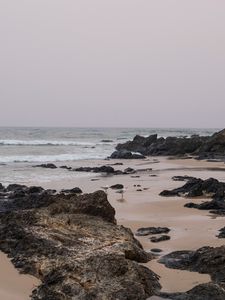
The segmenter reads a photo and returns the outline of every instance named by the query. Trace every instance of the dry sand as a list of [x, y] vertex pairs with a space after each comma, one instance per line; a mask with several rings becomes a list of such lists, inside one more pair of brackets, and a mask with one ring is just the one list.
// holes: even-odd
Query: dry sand
[[[153, 248], [159, 248], [163, 250], [162, 255], [177, 250], [194, 250], [203, 246], [218, 246], [224, 244], [223, 240], [216, 237], [218, 230], [224, 226], [224, 217], [212, 218], [207, 211], [202, 211], [195, 209], [185, 208], [184, 204], [191, 201], [198, 202], [204, 201], [206, 199], [187, 199], [175, 197], [162, 197], [158, 194], [165, 189], [171, 189], [183, 185], [183, 182], [178, 182], [171, 180], [172, 176], [179, 175], [186, 175], [198, 177], [205, 179], [211, 177], [213, 177], [225, 182], [225, 167], [224, 163], [197, 161], [192, 159], [184, 160], [174, 160], [163, 158], [153, 158], [139, 161], [135, 160], [123, 161], [124, 166], [115, 166], [116, 169], [123, 169], [127, 167], [132, 167], [136, 169], [152, 168], [154, 170], [140, 171], [140, 178], [134, 178], [130, 175], [110, 176], [101, 176], [97, 174], [92, 174], [81, 177], [73, 177], [71, 172], [71, 179], [66, 181], [56, 180], [49, 182], [38, 182], [34, 179], [32, 184], [41, 185], [45, 188], [54, 188], [58, 190], [62, 188], [70, 188], [78, 186], [85, 192], [92, 192], [104, 186], [119, 183], [123, 183], [127, 190], [124, 196], [124, 200], [121, 199], [121, 195], [109, 189], [108, 196], [109, 200], [116, 210], [116, 216], [118, 223], [131, 228], [135, 234], [137, 228], [152, 226], [165, 226], [171, 228], [170, 236], [171, 240], [158, 243], [151, 243], [148, 237], [137, 237], [148, 252]], [[27, 299], [33, 286], [38, 281], [26, 276], [18, 275], [18, 272], [14, 270], [11, 264], [5, 257], [1, 255], [0, 282], [0, 299], [9, 300]], [[160, 281], [164, 291], [174, 292], [185, 291], [200, 283], [211, 281], [208, 275], [185, 271], [169, 269], [158, 263], [156, 259], [146, 264], [161, 277]], [[115, 161], [97, 161], [93, 162], [87, 161], [81, 161], [73, 164], [72, 166], [79, 166], [102, 165], [117, 162]], [[134, 185], [141, 185], [141, 189], [147, 188], [139, 192]], [[10, 298], [3, 297], [1, 293], [10, 294]], [[25, 281], [23, 286], [19, 281], [22, 277]], [[92, 178], [99, 179], [95, 181], [91, 181]], [[14, 277], [10, 274], [14, 271]], [[156, 174], [156, 178], [151, 176]], [[4, 265], [2, 266], [2, 256]], [[9, 283], [13, 281], [13, 286]], [[1, 278], [5, 278], [4, 282]]]

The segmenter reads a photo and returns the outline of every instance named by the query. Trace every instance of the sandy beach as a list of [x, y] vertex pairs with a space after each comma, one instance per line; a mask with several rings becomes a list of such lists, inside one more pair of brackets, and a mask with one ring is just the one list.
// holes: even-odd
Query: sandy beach
[[[216, 246], [223, 245], [224, 241], [216, 237], [218, 230], [225, 225], [223, 217], [213, 217], [206, 211], [202, 211], [195, 209], [185, 208], [184, 204], [190, 201], [199, 202], [204, 201], [204, 198], [194, 199], [187, 199], [179, 197], [163, 197], [158, 194], [165, 189], [170, 189], [181, 186], [182, 182], [173, 181], [171, 178], [176, 175], [186, 175], [198, 177], [205, 179], [211, 177], [224, 181], [225, 171], [224, 163], [220, 163], [197, 161], [192, 159], [184, 160], [173, 160], [162, 157], [160, 158], [151, 158], [139, 161], [131, 160], [123, 161], [123, 166], [115, 166], [121, 169], [128, 167], [132, 167], [140, 170], [137, 178], [131, 175], [103, 176], [96, 174], [87, 174], [87, 176], [72, 178], [63, 182], [55, 180], [50, 182], [37, 182], [34, 177], [32, 185], [40, 185], [46, 188], [53, 188], [59, 190], [62, 188], [70, 188], [78, 186], [86, 193], [95, 191], [105, 186], [120, 183], [126, 187], [126, 191], [124, 195], [124, 199], [121, 199], [121, 195], [110, 189], [108, 191], [108, 198], [113, 207], [116, 209], [116, 216], [118, 224], [131, 228], [134, 233], [141, 227], [158, 226], [165, 226], [171, 229], [170, 235], [171, 239], [156, 244], [151, 242], [148, 236], [144, 237], [137, 237], [140, 241], [147, 252], [154, 248], [159, 248], [163, 251], [159, 255], [164, 255], [170, 252], [178, 250], [194, 250], [204, 246]], [[4, 254], [1, 254], [0, 285], [0, 295], [2, 300], [4, 294], [4, 300], [24, 300], [29, 299], [30, 292], [38, 282], [36, 279], [25, 275], [19, 275], [18, 271], [14, 269], [11, 263]], [[193, 272], [169, 269], [156, 261], [159, 259], [154, 259], [146, 265], [159, 275], [163, 291], [172, 292], [186, 291], [198, 284], [210, 281], [210, 276]], [[73, 166], [84, 166], [97, 165], [116, 163], [116, 161], [79, 161]], [[136, 191], [141, 188], [143, 191]]]

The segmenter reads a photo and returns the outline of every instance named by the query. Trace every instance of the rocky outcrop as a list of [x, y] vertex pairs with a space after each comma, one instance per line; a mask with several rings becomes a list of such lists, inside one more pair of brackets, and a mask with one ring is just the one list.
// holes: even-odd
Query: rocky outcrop
[[[211, 136], [202, 136], [194, 135], [190, 137], [170, 137], [164, 138], [162, 137], [158, 138], [157, 134], [151, 135], [147, 137], [136, 135], [133, 140], [120, 144], [116, 145], [116, 149], [120, 154], [123, 151], [133, 152], [137, 152], [145, 156], [177, 156], [192, 155], [196, 156], [200, 159], [225, 159], [225, 129], [221, 131], [216, 133]], [[113, 154], [118, 156], [118, 153]]]
[[136, 152], [143, 154], [141, 155], [149, 156], [151, 155], [156, 156], [165, 155], [163, 156], [174, 155], [178, 155], [191, 154], [196, 152], [199, 147], [209, 138], [207, 137], [193, 136], [189, 138], [183, 137], [170, 137], [164, 138], [162, 137], [158, 138], [157, 133], [148, 137], [144, 137], [137, 135], [134, 137], [133, 141], [129, 141], [123, 144], [119, 144], [116, 146], [116, 150], [120, 151], [124, 150]]
[[[192, 198], [201, 196], [213, 198], [211, 201], [205, 201], [199, 204], [191, 202], [184, 205], [185, 207], [192, 208], [196, 208], [202, 210], [208, 210], [214, 214], [218, 214], [222, 216], [225, 215], [225, 183], [213, 178], [210, 178], [206, 180], [203, 180], [199, 178], [190, 177], [190, 179], [181, 187], [171, 190], [165, 190], [160, 193], [161, 196], [176, 196], [187, 197]], [[185, 180], [189, 177], [184, 176]], [[180, 176], [179, 180], [183, 179]]]
[[202, 210], [210, 210], [210, 214], [211, 213], [222, 215], [225, 215], [225, 182], [219, 182], [217, 179], [211, 178], [204, 180], [197, 178], [190, 177], [186, 184], [181, 187], [171, 190], [165, 190], [160, 193], [161, 196], [173, 196], [192, 197], [190, 198], [202, 196], [206, 197], [210, 197], [213, 199], [210, 201], [205, 201], [199, 204], [191, 202], [184, 205], [185, 207], [192, 208], [196, 208]]
[[215, 199], [223, 199], [225, 195], [225, 184], [224, 182], [220, 182], [216, 179], [212, 178], [206, 179], [208, 180], [203, 180], [199, 178], [195, 178], [191, 177], [183, 186], [172, 190], [165, 190], [160, 193], [161, 196], [177, 196], [194, 197], [203, 196], [208, 197], [212, 197]]
[[[21, 272], [33, 275], [41, 280], [41, 285], [34, 290], [31, 299], [36, 300], [70, 300], [74, 299], [81, 300], [115, 300], [144, 300], [157, 292], [160, 287], [157, 275], [137, 262], [144, 263], [151, 259], [151, 254], [146, 253], [140, 244], [134, 237], [131, 231], [125, 227], [116, 225], [114, 208], [110, 205], [104, 192], [100, 191], [91, 194], [77, 195], [73, 193], [65, 194], [52, 194], [42, 189], [36, 189], [34, 193], [29, 194], [25, 191], [30, 189], [24, 186], [18, 189], [25, 192], [25, 196], [8, 199], [10, 194], [15, 192], [5, 190], [4, 201], [0, 202], [0, 249], [8, 254], [14, 264]], [[9, 204], [3, 206], [3, 202]]]
[[210, 137], [202, 144], [198, 150], [198, 155], [199, 153], [200, 158], [213, 158], [220, 157], [225, 158], [225, 129], [222, 130], [214, 134]]
[[214, 248], [212, 247], [203, 247], [195, 251], [176, 251], [162, 257], [159, 261], [164, 264], [169, 268], [185, 270], [193, 271], [205, 274], [209, 274], [211, 276], [212, 282], [210, 283], [198, 285], [191, 290], [185, 293], [177, 293], [173, 294], [165, 293], [161, 293], [160, 296], [176, 300], [193, 300], [191, 299], [200, 300], [220, 300], [225, 299], [225, 257], [225, 246], [224, 246]]

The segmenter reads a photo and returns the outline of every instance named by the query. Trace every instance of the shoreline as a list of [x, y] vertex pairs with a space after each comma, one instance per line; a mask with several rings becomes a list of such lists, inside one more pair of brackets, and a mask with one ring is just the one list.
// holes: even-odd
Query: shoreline
[[[174, 197], [167, 198], [157, 195], [163, 190], [177, 187], [183, 184], [170, 179], [176, 175], [186, 175], [203, 178], [213, 177], [223, 181], [224, 175], [223, 170], [219, 169], [224, 167], [224, 163], [216, 162], [210, 162], [191, 160], [173, 160], [163, 157], [157, 157], [158, 163], [153, 160], [156, 158], [151, 158], [141, 161], [135, 161], [119, 160], [125, 165], [117, 167], [123, 169], [127, 167], [132, 167], [139, 169], [147, 168], [151, 165], [152, 171], [142, 171], [138, 174], [140, 178], [133, 178], [129, 175], [107, 176], [102, 176], [98, 174], [90, 174], [90, 176], [72, 178], [71, 180], [46, 182], [29, 182], [29, 185], [40, 185], [46, 188], [70, 188], [78, 186], [82, 189], [84, 193], [95, 191], [106, 185], [121, 183], [127, 188], [123, 201], [117, 201], [122, 197], [113, 190], [109, 190], [108, 197], [110, 203], [116, 210], [116, 217], [118, 224], [131, 228], [134, 234], [139, 227], [160, 226], [165, 226], [171, 228], [170, 236], [171, 240], [155, 244], [149, 241], [149, 237], [139, 237], [135, 236], [142, 244], [145, 250], [148, 251], [152, 248], [159, 248], [163, 250], [162, 255], [178, 250], [194, 250], [203, 246], [218, 246], [224, 244], [223, 239], [219, 239], [215, 236], [218, 230], [225, 225], [223, 217], [212, 218], [207, 211], [201, 211], [184, 207], [184, 203], [194, 200], [194, 202], [201, 202], [205, 198], [195, 199], [189, 199]], [[158, 263], [156, 258], [145, 265], [161, 276], [162, 291], [171, 292], [178, 292], [187, 291], [198, 284], [210, 281], [211, 276], [192, 272], [169, 269]], [[25, 280], [24, 292], [28, 290], [30, 294], [33, 283], [38, 282], [34, 277], [30, 282], [27, 276], [18, 274], [18, 277], [24, 276]], [[91, 162], [84, 161], [78, 163], [85, 166], [109, 164], [111, 161], [100, 160]], [[10, 293], [10, 287], [3, 283], [0, 287], [0, 292]], [[138, 191], [134, 184], [140, 184], [148, 190]], [[0, 272], [0, 276], [8, 277], [8, 271]], [[25, 300], [28, 298], [18, 298], [18, 294], [16, 300]], [[99, 179], [96, 181], [90, 181], [94, 178]], [[10, 300], [14, 300], [12, 293]], [[11, 263], [7, 257], [6, 261]], [[158, 176], [151, 177], [153, 174]], [[16, 283], [19, 280], [15, 278]]]

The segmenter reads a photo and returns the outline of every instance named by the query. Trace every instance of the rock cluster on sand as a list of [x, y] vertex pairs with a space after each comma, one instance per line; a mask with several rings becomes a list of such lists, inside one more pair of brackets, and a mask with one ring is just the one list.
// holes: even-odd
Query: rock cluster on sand
[[124, 158], [124, 151], [131, 152], [137, 152], [145, 156], [151, 156], [149, 155], [158, 156], [172, 156], [189, 154], [197, 156], [201, 159], [225, 158], [225, 129], [221, 131], [216, 133], [211, 136], [202, 136], [194, 135], [190, 137], [170, 137], [164, 138], [162, 137], [158, 138], [157, 134], [151, 135], [147, 137], [136, 135], [132, 141], [129, 141], [122, 144], [118, 144], [116, 147], [117, 151], [112, 154], [111, 158]]
[[[208, 210], [212, 213], [223, 215], [225, 215], [225, 182], [220, 182], [216, 179], [212, 178], [205, 180], [198, 178], [189, 177], [191, 178], [181, 187], [171, 190], [165, 190], [160, 193], [161, 196], [179, 196], [192, 197], [190, 198], [202, 196], [208, 197], [212, 197], [212, 201], [206, 201], [199, 204], [193, 203], [193, 202], [185, 204], [185, 207], [196, 208], [202, 210]], [[186, 175], [184, 178], [187, 179]], [[179, 179], [182, 180], [181, 176]]]
[[171, 294], [161, 293], [160, 296], [165, 297], [176, 300], [193, 300], [191, 299], [200, 300], [224, 300], [225, 298], [225, 246], [224, 246], [214, 248], [212, 247], [203, 247], [195, 251], [176, 251], [162, 257], [159, 261], [164, 264], [169, 268], [193, 271], [205, 274], [209, 274], [211, 276], [212, 282], [204, 284], [199, 285], [195, 287], [191, 290], [185, 293], [179, 293]]
[[[125, 227], [116, 225], [114, 208], [110, 205], [104, 192], [100, 191], [91, 194], [77, 195], [73, 193], [63, 194], [54, 194], [50, 191], [46, 191], [39, 187], [30, 187], [15, 185], [7, 188], [3, 187], [0, 202], [0, 249], [11, 257], [14, 264], [21, 272], [33, 275], [40, 279], [42, 283], [32, 293], [32, 300], [95, 300], [144, 300], [157, 292], [160, 288], [158, 276], [138, 262], [144, 263], [151, 259], [151, 254], [146, 253], [140, 244], [134, 237], [131, 231]], [[19, 193], [12, 197], [8, 197], [15, 192]]]

